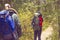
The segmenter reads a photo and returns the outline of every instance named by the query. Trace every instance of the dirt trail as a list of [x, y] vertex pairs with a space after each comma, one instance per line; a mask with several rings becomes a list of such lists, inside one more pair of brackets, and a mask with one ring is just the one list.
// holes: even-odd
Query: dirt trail
[[48, 37], [52, 35], [53, 31], [52, 33], [53, 29], [50, 25], [46, 30], [42, 32], [41, 39], [41, 40], [52, 40], [50, 38], [48, 39]]
[[42, 32], [41, 36], [41, 40], [50, 40], [52, 39], [48, 37], [51, 36], [52, 36], [53, 30], [52, 26], [50, 25], [54, 23], [53, 22], [52, 20], [48, 28]]

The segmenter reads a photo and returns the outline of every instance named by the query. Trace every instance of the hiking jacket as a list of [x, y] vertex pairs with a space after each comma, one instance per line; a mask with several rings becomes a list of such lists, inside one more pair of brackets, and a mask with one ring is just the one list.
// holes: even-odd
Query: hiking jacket
[[17, 31], [18, 35], [18, 37], [20, 37], [22, 33], [21, 29], [21, 25], [19, 20], [17, 14], [13, 14], [12, 17], [15, 23], [15, 30]]
[[[38, 16], [38, 21], [37, 19], [38, 23], [37, 25], [41, 27], [42, 27], [43, 20], [42, 16]], [[36, 27], [36, 22], [35, 24], [36, 21], [35, 20], [36, 18], [35, 15], [32, 21], [33, 28], [35, 25]]]
[[20, 25], [20, 21], [18, 20], [18, 16], [15, 14], [13, 14], [12, 17], [15, 23], [19, 25]]

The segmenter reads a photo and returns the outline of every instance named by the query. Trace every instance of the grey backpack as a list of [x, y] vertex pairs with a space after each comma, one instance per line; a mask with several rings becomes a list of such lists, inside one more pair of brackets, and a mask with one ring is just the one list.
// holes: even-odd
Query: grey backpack
[[39, 22], [39, 18], [34, 16], [32, 24], [33, 25], [33, 29], [36, 30], [40, 30]]

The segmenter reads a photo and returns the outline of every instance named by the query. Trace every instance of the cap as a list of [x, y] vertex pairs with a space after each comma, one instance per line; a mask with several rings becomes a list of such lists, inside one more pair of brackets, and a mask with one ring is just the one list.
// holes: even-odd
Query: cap
[[34, 13], [35, 15], [39, 15], [39, 13]]

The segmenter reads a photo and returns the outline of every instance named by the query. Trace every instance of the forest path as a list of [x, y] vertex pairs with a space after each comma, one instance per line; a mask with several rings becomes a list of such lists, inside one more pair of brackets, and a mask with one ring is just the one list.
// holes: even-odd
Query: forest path
[[[50, 40], [52, 39], [48, 37], [52, 36], [53, 31], [53, 27], [50, 25], [54, 22], [52, 21], [47, 29], [44, 30], [41, 35], [41, 40]], [[37, 39], [38, 39], [38, 38], [37, 37]]]
[[53, 29], [50, 25], [46, 30], [42, 32], [41, 36], [41, 40], [52, 40], [48, 37], [51, 36], [53, 32]]

